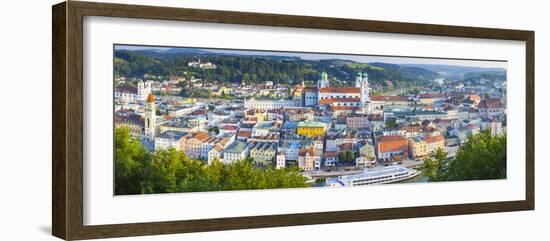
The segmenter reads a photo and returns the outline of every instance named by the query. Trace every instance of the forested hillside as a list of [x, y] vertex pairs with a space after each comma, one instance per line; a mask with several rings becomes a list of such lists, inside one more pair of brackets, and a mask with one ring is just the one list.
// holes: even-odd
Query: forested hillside
[[[344, 60], [333, 59], [325, 60], [306, 60], [296, 57], [233, 55], [191, 51], [186, 52], [168, 51], [163, 52], [141, 50], [143, 51], [116, 50], [114, 64], [115, 76], [120, 76], [140, 78], [145, 74], [168, 76], [181, 76], [197, 78], [203, 78], [207, 81], [218, 81], [224, 83], [240, 83], [243, 79], [247, 84], [268, 81], [285, 84], [289, 83], [312, 82], [317, 80], [320, 72], [324, 71], [328, 73], [329, 78], [344, 81], [333, 83], [337, 85], [353, 85], [356, 72], [365, 72], [369, 74], [369, 79], [372, 84], [385, 84], [385, 80], [392, 80], [395, 84], [405, 86], [422, 84], [437, 77], [437, 73], [418, 67], [405, 67], [393, 64], [377, 63], [367, 64]], [[201, 62], [211, 62], [216, 65], [217, 69], [204, 69], [188, 67], [187, 62], [196, 61], [200, 58]]]

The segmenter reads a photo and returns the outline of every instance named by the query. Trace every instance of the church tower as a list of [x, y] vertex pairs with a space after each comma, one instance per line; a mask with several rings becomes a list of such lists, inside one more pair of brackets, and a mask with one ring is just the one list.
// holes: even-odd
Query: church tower
[[323, 88], [327, 88], [329, 85], [328, 76], [326, 72], [322, 72], [320, 75], [320, 77], [317, 83], [317, 103], [319, 103], [319, 99], [320, 101], [323, 97], [321, 94], [321, 89]]
[[156, 128], [156, 114], [155, 99], [154, 97], [150, 92], [147, 98], [145, 112], [145, 134], [146, 138], [150, 141], [154, 141]]
[[359, 83], [361, 104], [363, 108], [366, 113], [371, 113], [371, 103], [369, 93], [369, 89], [370, 89], [368, 81], [368, 74], [366, 73], [359, 73], [356, 80], [357, 82], [357, 79], [360, 79], [360, 85]]
[[320, 90], [321, 88], [325, 88], [329, 86], [328, 76], [326, 72], [322, 72], [320, 75], [320, 77], [317, 84], [317, 88]]
[[360, 88], [361, 86], [362, 77], [362, 73], [360, 72], [358, 72], [356, 76], [356, 80], [355, 85], [356, 88]]

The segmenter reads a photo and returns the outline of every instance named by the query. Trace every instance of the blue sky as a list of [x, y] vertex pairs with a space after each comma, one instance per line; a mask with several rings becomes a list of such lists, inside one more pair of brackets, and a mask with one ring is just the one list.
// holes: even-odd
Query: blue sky
[[[189, 48], [177, 48], [180, 49], [194, 49], [207, 51], [215, 53], [219, 53], [245, 55], [258, 55], [281, 56], [295, 56], [304, 59], [314, 60], [327, 59], [337, 59], [352, 60], [358, 62], [365, 63], [380, 62], [398, 64], [427, 64], [446, 65], [463, 66], [489, 68], [506, 68], [508, 62], [504, 61], [472, 60], [444, 59], [440, 58], [419, 58], [412, 57], [380, 56], [358, 55], [327, 54], [319, 53], [305, 53], [287, 52], [269, 51], [247, 50], [212, 49], [198, 48]], [[165, 50], [175, 48], [173, 47], [134, 46], [126, 45], [115, 45], [116, 50], [141, 50], [148, 49]], [[435, 57], [433, 56], [426, 56], [429, 57]]]

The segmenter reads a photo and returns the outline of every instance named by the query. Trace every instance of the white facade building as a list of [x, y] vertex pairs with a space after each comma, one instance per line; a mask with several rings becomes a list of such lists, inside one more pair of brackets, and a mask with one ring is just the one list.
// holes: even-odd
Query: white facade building
[[285, 168], [286, 164], [286, 158], [284, 152], [278, 152], [278, 154], [276, 156], [276, 169], [278, 169]]
[[173, 148], [177, 150], [180, 150], [180, 142], [182, 138], [186, 133], [185, 132], [175, 131], [167, 131], [154, 138], [154, 147], [155, 151], [160, 150], [171, 148]]
[[224, 154], [223, 163], [231, 164], [232, 163], [238, 160], [242, 160], [246, 158], [248, 156], [249, 152], [249, 148], [247, 143], [245, 142], [239, 141], [235, 141], [229, 146], [225, 149]]
[[287, 100], [283, 99], [275, 100], [263, 100], [249, 99], [245, 99], [244, 103], [244, 107], [246, 108], [267, 109], [267, 110], [272, 109], [286, 108], [293, 107], [301, 107], [301, 102], [299, 99]]
[[115, 99], [120, 100], [124, 102], [130, 102], [145, 101], [150, 93], [151, 93], [152, 87], [152, 82], [150, 81], [139, 81], [136, 87], [128, 85], [122, 86], [115, 89]]

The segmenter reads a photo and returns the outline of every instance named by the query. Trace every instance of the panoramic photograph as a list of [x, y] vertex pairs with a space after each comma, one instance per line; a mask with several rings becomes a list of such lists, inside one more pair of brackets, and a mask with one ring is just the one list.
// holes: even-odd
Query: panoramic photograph
[[367, 188], [371, 185], [506, 179], [506, 135], [507, 61], [349, 54], [152, 46], [114, 44], [113, 79], [114, 159], [115, 195], [295, 188], [335, 188], [348, 187]]

